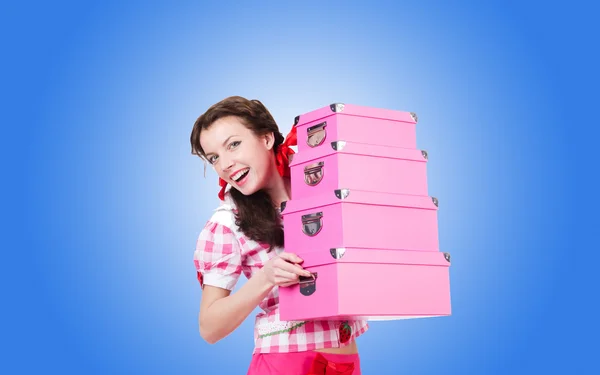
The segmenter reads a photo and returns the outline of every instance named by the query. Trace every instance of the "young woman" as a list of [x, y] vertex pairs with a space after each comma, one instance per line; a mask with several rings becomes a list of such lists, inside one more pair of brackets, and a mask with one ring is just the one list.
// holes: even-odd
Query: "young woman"
[[[215, 343], [228, 335], [242, 323], [258, 305], [263, 310], [255, 319], [254, 339], [255, 345], [248, 375], [284, 374], [289, 375], [327, 374], [361, 374], [359, 357], [355, 339], [368, 329], [367, 321], [281, 321], [279, 317], [278, 288], [297, 284], [300, 275], [311, 276], [302, 266], [303, 261], [298, 255], [284, 251], [282, 222], [279, 210], [281, 202], [292, 199], [290, 185], [289, 156], [295, 152], [288, 147], [296, 144], [295, 127], [285, 140], [272, 116], [261, 102], [240, 97], [229, 97], [212, 106], [195, 121], [191, 135], [192, 152], [213, 166], [219, 177], [221, 204], [214, 212], [200, 233], [194, 254], [194, 261], [202, 291], [199, 315], [200, 336], [209, 343]], [[236, 293], [231, 293], [243, 272], [248, 280]]]

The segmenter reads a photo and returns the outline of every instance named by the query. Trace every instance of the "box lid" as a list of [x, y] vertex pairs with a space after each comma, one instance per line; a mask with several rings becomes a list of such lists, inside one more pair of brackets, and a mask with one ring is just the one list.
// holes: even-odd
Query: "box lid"
[[312, 196], [301, 199], [294, 199], [292, 194], [292, 199], [281, 204], [281, 215], [285, 216], [300, 211], [336, 204], [362, 204], [386, 206], [415, 208], [433, 210], [438, 210], [438, 200], [436, 197], [416, 195], [411, 195], [375, 192], [341, 188], [321, 194], [316, 194]]
[[334, 115], [347, 115], [390, 120], [416, 124], [418, 120], [416, 113], [412, 112], [362, 106], [350, 104], [338, 103], [333, 103], [328, 106], [323, 107], [295, 117], [294, 126], [299, 126]]
[[424, 150], [377, 145], [359, 143], [340, 140], [332, 142], [328, 146], [310, 149], [294, 154], [291, 162], [290, 167], [334, 154], [350, 154], [371, 156], [378, 157], [407, 160], [421, 162], [427, 162], [428, 158], [428, 153]]
[[299, 256], [303, 259], [302, 268], [338, 263], [369, 263], [392, 264], [420, 265], [435, 266], [450, 266], [450, 254], [446, 252], [434, 251], [393, 250], [372, 249], [361, 248], [325, 248], [301, 253]]

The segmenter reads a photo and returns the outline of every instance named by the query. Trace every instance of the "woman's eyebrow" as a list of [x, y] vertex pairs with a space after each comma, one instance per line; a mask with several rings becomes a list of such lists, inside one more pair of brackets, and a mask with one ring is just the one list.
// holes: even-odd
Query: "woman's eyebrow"
[[[221, 144], [224, 146], [226, 145], [229, 140], [233, 137], [238, 136], [235, 134], [230, 136]], [[213, 152], [209, 152], [205, 154], [207, 157], [216, 153]]]
[[238, 136], [234, 134], [234, 135], [229, 136], [222, 144], [224, 147], [226, 144], [230, 139], [231, 138], [236, 136]]

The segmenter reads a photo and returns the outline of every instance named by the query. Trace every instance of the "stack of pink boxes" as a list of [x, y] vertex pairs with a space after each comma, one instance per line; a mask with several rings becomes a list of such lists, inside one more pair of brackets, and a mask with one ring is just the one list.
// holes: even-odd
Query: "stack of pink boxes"
[[437, 210], [438, 200], [428, 195], [427, 176], [427, 153], [416, 147], [416, 115], [412, 113], [338, 103], [296, 117], [298, 150], [291, 163], [292, 198], [282, 205], [286, 251], [298, 254], [304, 260], [303, 267], [312, 273], [313, 277], [301, 278], [299, 285], [279, 289], [281, 320], [333, 319], [338, 320], [357, 319], [384, 320], [444, 316], [451, 314], [449, 270], [450, 255], [439, 250]]

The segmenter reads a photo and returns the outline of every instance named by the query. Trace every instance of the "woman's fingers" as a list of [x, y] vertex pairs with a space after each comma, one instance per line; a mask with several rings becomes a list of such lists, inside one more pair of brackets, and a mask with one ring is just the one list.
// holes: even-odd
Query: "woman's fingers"
[[287, 264], [297, 267], [295, 269], [291, 268], [286, 265], [282, 265], [281, 267], [289, 271], [297, 274], [303, 276], [309, 276], [312, 274], [305, 270], [297, 264], [304, 262], [300, 257], [293, 253], [283, 251], [279, 256], [281, 259], [285, 260]]
[[[300, 282], [300, 278], [297, 276], [291, 281], [287, 281], [283, 280], [279, 283], [278, 284], [279, 286], [284, 287], [292, 286], [297, 284]], [[309, 277], [312, 277], [312, 274], [309, 273]]]
[[286, 251], [282, 252], [279, 255], [280, 258], [292, 263], [302, 263], [303, 261], [300, 257], [293, 253], [285, 252]]
[[273, 282], [278, 285], [293, 285], [298, 283], [300, 276], [308, 277], [312, 275], [309, 271], [303, 269], [303, 267], [299, 264], [304, 261], [300, 257], [293, 253], [289, 253], [284, 251], [285, 252], [280, 253], [278, 257], [272, 259], [269, 263], [269, 267]]
[[275, 277], [278, 282], [278, 283], [290, 281], [298, 280], [299, 277], [298, 274], [282, 269], [277, 269], [275, 272]]
[[299, 276], [309, 276], [311, 275], [309, 271], [304, 270], [302, 267], [297, 264], [292, 264], [282, 259], [279, 261], [275, 262], [276, 269], [277, 268]]

